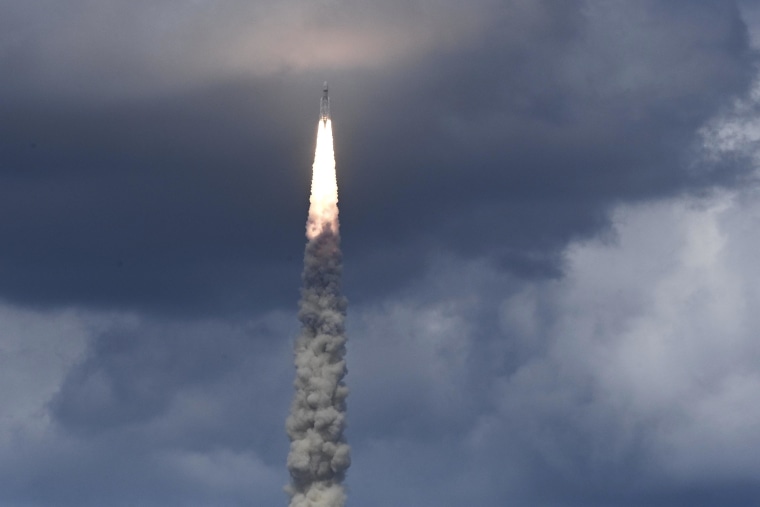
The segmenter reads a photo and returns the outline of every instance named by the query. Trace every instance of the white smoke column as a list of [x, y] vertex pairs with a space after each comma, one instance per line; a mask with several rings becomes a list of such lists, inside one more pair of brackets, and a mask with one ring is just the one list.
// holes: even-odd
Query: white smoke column
[[309, 216], [306, 228], [308, 242], [306, 246], [299, 316], [302, 326], [301, 332], [295, 343], [296, 378], [294, 382], [295, 394], [286, 426], [291, 443], [287, 464], [291, 477], [291, 483], [286, 489], [291, 496], [290, 507], [342, 507], [345, 503], [345, 494], [342, 482], [350, 462], [349, 448], [344, 437], [346, 402], [348, 390], [343, 381], [346, 372], [345, 357], [345, 326], [346, 299], [341, 295], [341, 274], [342, 270], [337, 203], [337, 185], [330, 119], [319, 122], [317, 145], [313, 170]]

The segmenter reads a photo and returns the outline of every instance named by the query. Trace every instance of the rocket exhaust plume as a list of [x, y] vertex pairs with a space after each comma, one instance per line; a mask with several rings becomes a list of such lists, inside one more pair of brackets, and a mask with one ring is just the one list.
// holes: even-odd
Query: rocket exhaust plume
[[287, 463], [292, 481], [286, 489], [291, 498], [289, 507], [342, 507], [346, 501], [342, 482], [350, 462], [349, 448], [344, 437], [347, 388], [342, 380], [346, 374], [345, 355], [346, 337], [344, 323], [347, 303], [341, 292], [341, 279], [342, 267], [339, 232], [336, 177], [331, 124], [328, 108], [326, 115], [323, 109], [319, 123], [311, 189], [310, 206], [306, 230], [308, 240], [305, 250], [299, 317], [302, 327], [295, 344], [296, 377], [294, 382], [295, 392], [286, 427], [291, 443]]

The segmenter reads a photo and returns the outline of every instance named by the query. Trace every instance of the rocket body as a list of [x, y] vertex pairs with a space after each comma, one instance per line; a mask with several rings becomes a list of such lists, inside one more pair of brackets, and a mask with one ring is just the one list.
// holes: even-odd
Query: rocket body
[[323, 93], [322, 97], [320, 101], [320, 118], [325, 124], [330, 117], [330, 108], [328, 92], [328, 84], [325, 80], [323, 87]]

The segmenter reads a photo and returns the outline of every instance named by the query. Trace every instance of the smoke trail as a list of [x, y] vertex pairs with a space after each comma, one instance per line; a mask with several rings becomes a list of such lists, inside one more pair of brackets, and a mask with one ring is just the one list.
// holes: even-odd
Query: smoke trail
[[292, 480], [286, 490], [291, 496], [290, 507], [342, 507], [345, 502], [345, 492], [341, 483], [350, 464], [349, 448], [344, 437], [346, 402], [348, 390], [343, 381], [346, 371], [344, 355], [346, 339], [344, 323], [347, 302], [341, 293], [342, 264], [340, 246], [337, 200], [337, 186], [332, 137], [331, 120], [319, 121], [317, 145], [313, 170], [309, 216], [306, 227], [307, 243], [305, 253], [299, 316], [302, 328], [295, 344], [296, 377], [294, 382], [295, 394], [286, 427], [291, 443], [287, 464]]

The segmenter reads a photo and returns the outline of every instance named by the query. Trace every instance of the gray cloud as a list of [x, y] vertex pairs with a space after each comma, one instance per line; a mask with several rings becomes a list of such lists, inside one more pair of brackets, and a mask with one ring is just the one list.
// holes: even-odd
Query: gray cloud
[[[747, 87], [753, 62], [738, 8], [723, 2], [682, 3], [475, 3], [464, 12], [455, 5], [332, 3], [319, 8], [294, 1], [285, 4], [200, 2], [182, 5], [111, 2], [89, 10], [72, 3], [59, 18], [38, 5], [6, 4], [8, 31], [0, 64], [21, 84], [0, 105], [0, 171], [4, 220], [0, 225], [9, 246], [0, 257], [0, 284], [6, 298], [27, 304], [82, 304], [156, 312], [240, 312], [257, 305], [292, 302], [299, 246], [319, 82], [326, 77], [334, 83], [336, 147], [346, 234], [345, 247], [354, 264], [347, 269], [347, 284], [363, 299], [418, 275], [432, 253], [443, 250], [471, 257], [487, 256], [524, 277], [560, 276], [562, 251], [570, 239], [591, 236], [607, 227], [609, 205], [733, 183], [742, 173], [742, 167], [725, 163], [695, 166], [687, 161], [697, 131], [718, 108]], [[344, 37], [367, 37], [372, 48], [393, 53], [360, 63], [345, 55], [338, 63], [251, 65], [243, 71], [215, 56], [220, 50], [244, 59], [243, 46], [231, 43], [265, 25], [280, 35], [252, 45], [268, 58], [288, 60], [281, 53], [316, 44], [290, 37], [304, 31], [327, 43], [364, 50], [362, 44], [344, 44]], [[95, 72], [127, 73], [141, 91], [125, 92], [111, 79], [92, 77]], [[50, 59], [59, 62], [65, 76], [42, 77], [36, 69], [57, 73]], [[214, 71], [195, 71], [208, 63]], [[388, 270], [392, 258], [404, 259]]]
[[157, 2], [109, 0], [95, 4], [86, 0], [72, 0], [63, 5], [58, 2], [46, 1], [29, 4], [9, 2], [3, 5], [3, 61], [5, 69], [15, 71], [4, 83], [5, 90], [24, 96], [41, 92], [59, 97], [74, 97], [89, 101], [128, 97], [136, 98], [189, 89], [237, 76], [263, 76], [328, 69], [379, 69], [398, 61], [420, 56], [434, 48], [457, 46], [477, 37], [487, 18], [490, 3], [474, 4], [467, 8], [453, 2], [443, 2], [433, 5], [423, 1], [407, 2], [328, 1], [317, 3], [300, 0], [247, 2], [207, 0], [194, 2], [161, 1]]
[[[488, 266], [474, 265], [455, 274], [447, 269], [422, 285], [438, 296], [431, 300], [418, 293], [362, 314], [368, 322], [348, 328], [365, 339], [352, 345], [353, 386], [353, 432], [373, 437], [354, 446], [354, 487], [379, 504], [417, 497], [419, 485], [434, 481], [441, 486], [430, 497], [418, 500], [421, 505], [457, 505], [468, 499], [482, 505], [500, 505], [507, 499], [535, 505], [679, 505], [688, 500], [700, 504], [742, 505], [758, 500], [757, 464], [753, 454], [758, 414], [750, 408], [758, 377], [754, 328], [755, 270], [741, 252], [753, 252], [752, 205], [742, 198], [723, 196], [708, 202], [678, 201], [618, 210], [615, 219], [617, 240], [575, 245], [568, 259], [568, 277], [562, 281], [518, 283], [501, 277]], [[399, 472], [399, 489], [387, 493], [372, 483], [378, 471], [404, 458], [417, 473]], [[386, 403], [390, 392], [397, 404], [410, 397], [404, 417], [385, 422], [377, 401]], [[371, 333], [385, 323], [392, 326], [386, 336]], [[439, 281], [448, 287], [448, 298], [433, 288]], [[396, 371], [399, 357], [407, 358], [411, 364]], [[497, 323], [486, 315], [495, 311]]]
[[[349, 433], [354, 455], [348, 482], [351, 501], [371, 506], [403, 501], [420, 505], [502, 505], [507, 499], [537, 505], [665, 505], [748, 505], [758, 498], [757, 458], [754, 453], [758, 414], [752, 408], [758, 382], [755, 305], [756, 198], [754, 190], [739, 194], [723, 194], [706, 201], [679, 200], [618, 208], [613, 218], [616, 234], [603, 241], [574, 243], [567, 258], [567, 276], [560, 280], [522, 281], [484, 261], [465, 262], [449, 255], [438, 259], [426, 278], [380, 301], [352, 305], [349, 322]], [[22, 369], [47, 357], [60, 357], [47, 388], [8, 403], [19, 408], [14, 425], [3, 419], [2, 479], [3, 503], [26, 505], [101, 505], [115, 498], [147, 505], [245, 505], [251, 502], [284, 501], [286, 439], [281, 428], [291, 394], [290, 347], [296, 324], [285, 312], [243, 322], [146, 320], [126, 315], [17, 315], [6, 308], [2, 313], [6, 327], [22, 329], [22, 322], [51, 320], [50, 327], [71, 329], [63, 356], [41, 346], [9, 358]], [[17, 339], [37, 335], [39, 344], [57, 341], [57, 334], [38, 327], [16, 333]], [[90, 336], [89, 347], [83, 351], [80, 336]], [[48, 406], [52, 420], [38, 419]]]
[[331, 81], [349, 314], [349, 428], [354, 463], [347, 478], [350, 500], [358, 505], [528, 505], [595, 506], [752, 505], [760, 496], [757, 445], [756, 267], [756, 105], [751, 84], [756, 57], [749, 44], [754, 10], [725, 1], [621, 2], [423, 2], [74, 2], [4, 2], [0, 8], [0, 281], [2, 413], [0, 423], [0, 504], [21, 506], [180, 505], [270, 505], [285, 500], [287, 438], [281, 428], [292, 393], [291, 351], [319, 88], [325, 77]]
[[[4, 397], [4, 416], [0, 423], [2, 503], [9, 505], [170, 505], [245, 505], [252, 497], [264, 502], [285, 501], [282, 487], [287, 475], [283, 464], [288, 442], [281, 429], [290, 393], [290, 372], [280, 365], [289, 363], [290, 345], [283, 337], [296, 331], [284, 314], [273, 314], [245, 322], [157, 322], [126, 315], [88, 313], [54, 315], [2, 308], [4, 329], [11, 330], [29, 321], [46, 322], [19, 330], [14, 336], [30, 345], [14, 349], [7, 333], [2, 336], [3, 355], [20, 371], [10, 376], [18, 382], [17, 397]], [[47, 362], [31, 383], [20, 374]], [[49, 379], [44, 389], [36, 387]]]

